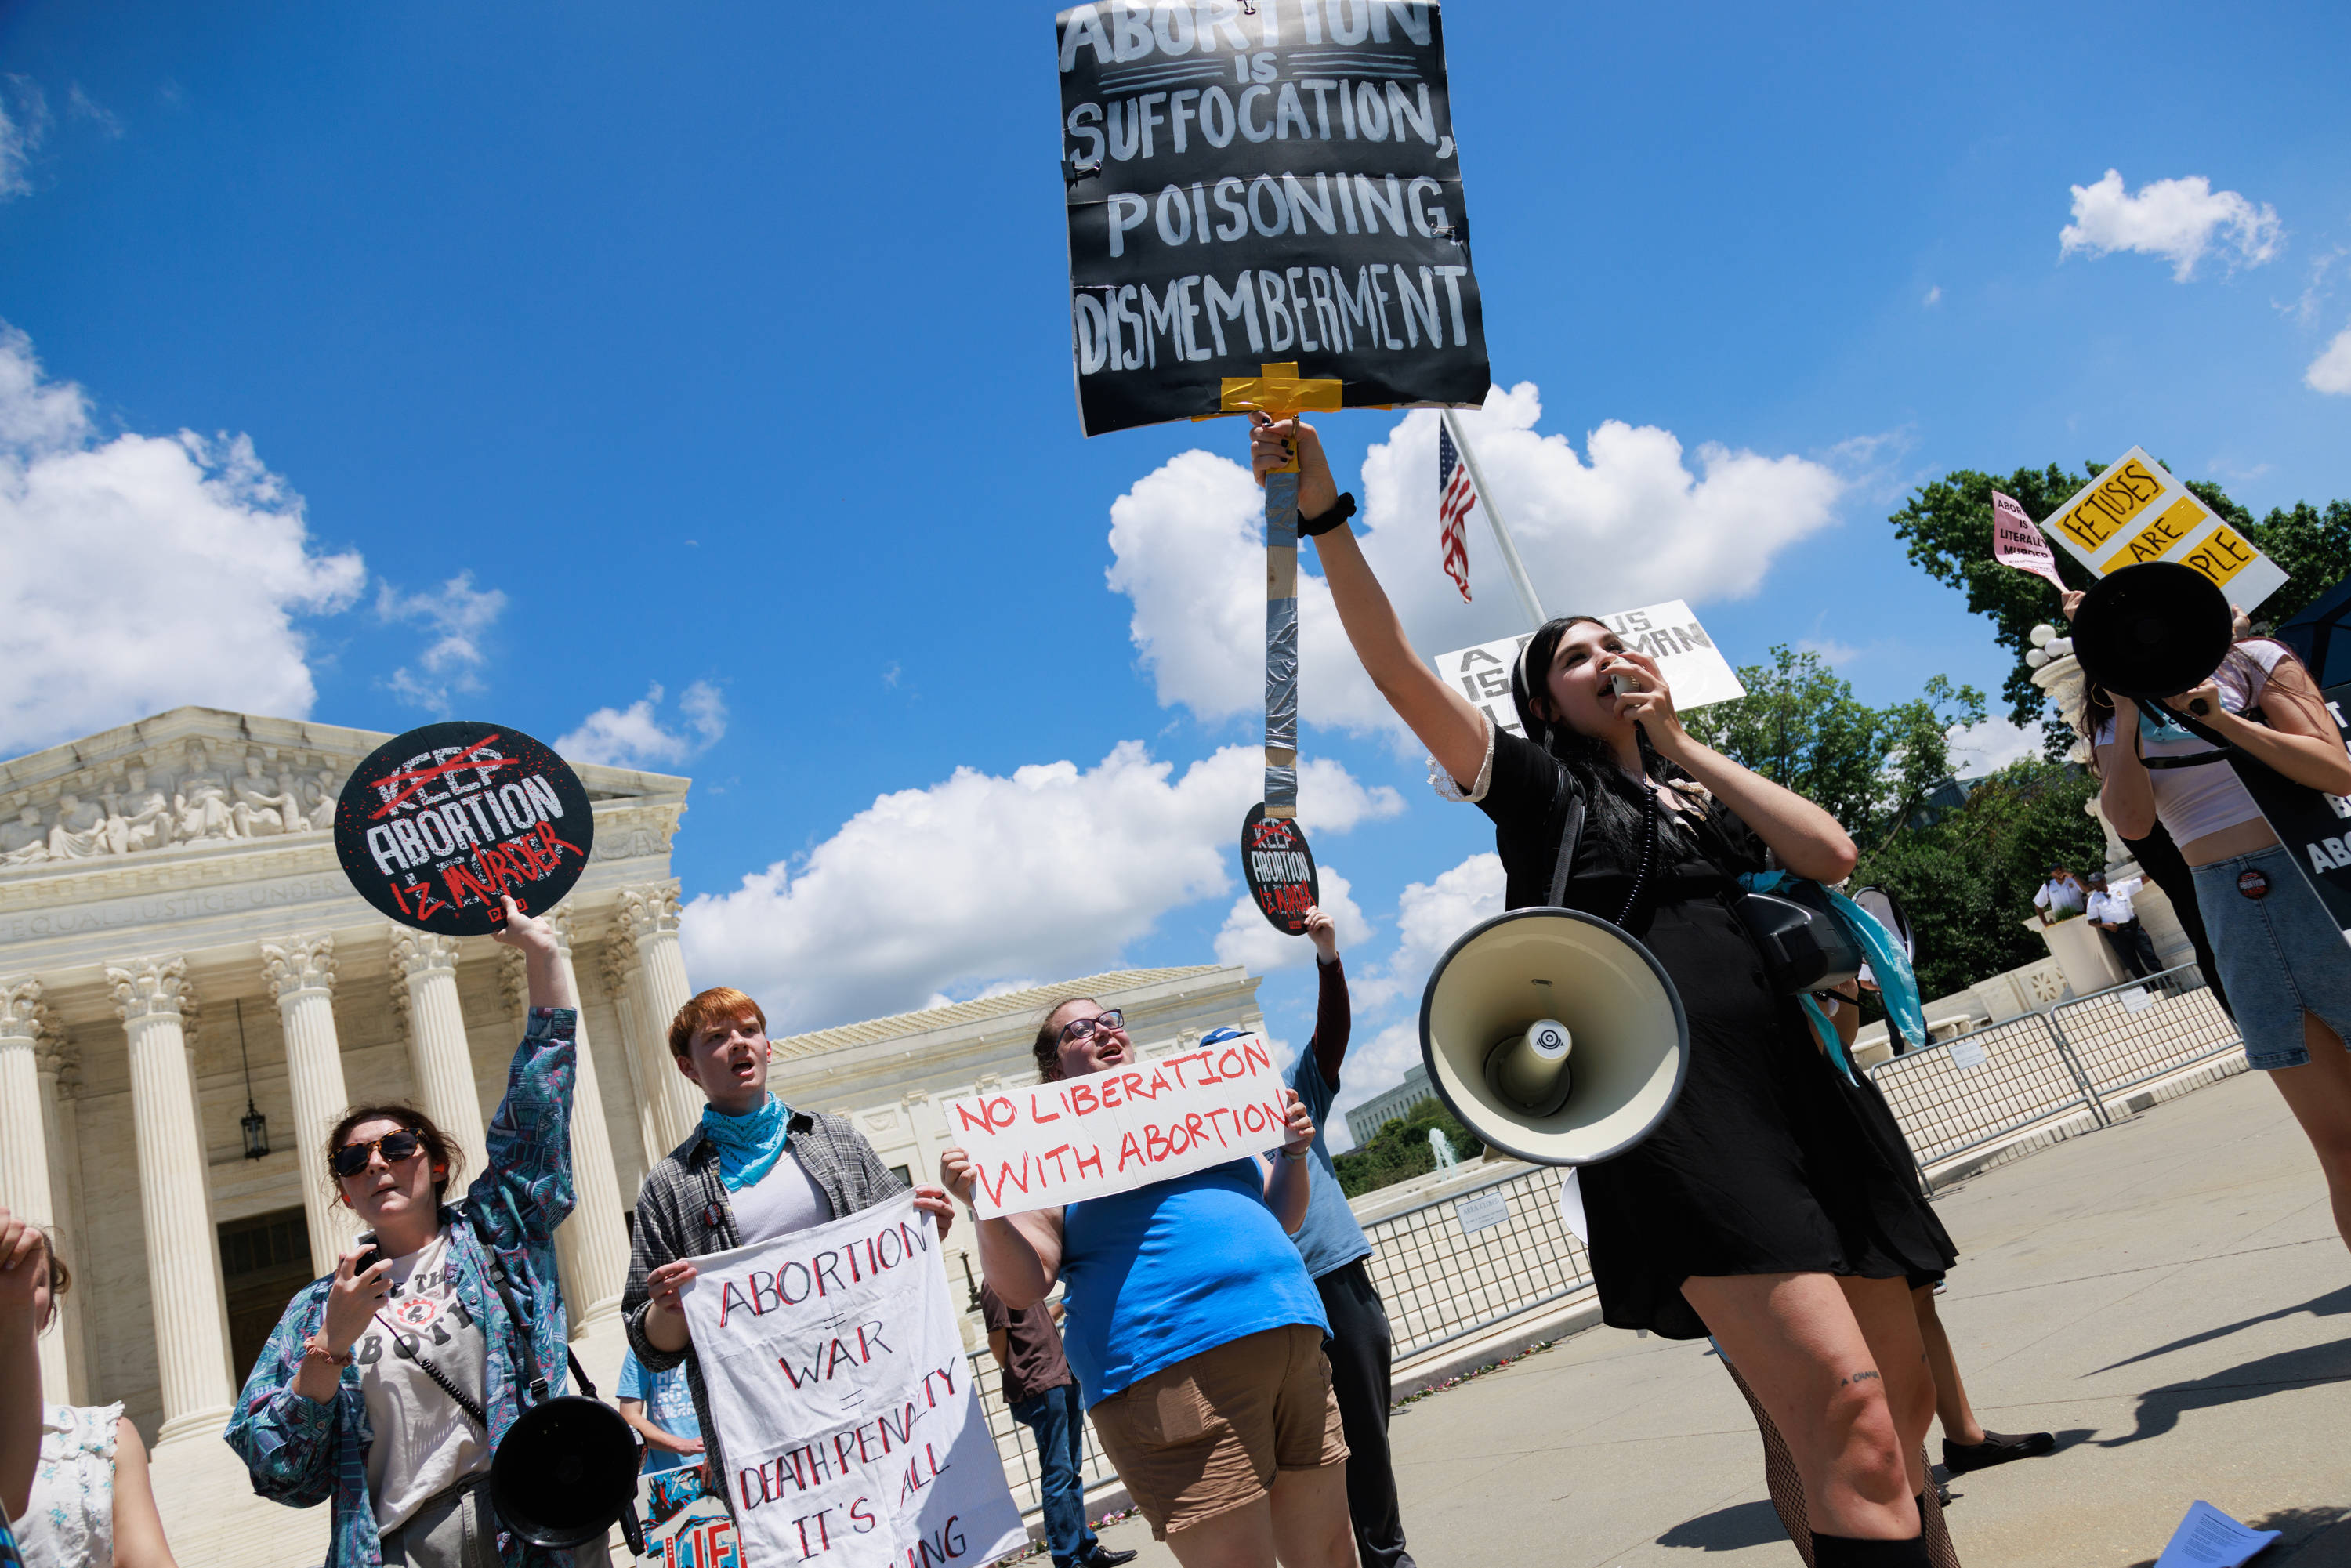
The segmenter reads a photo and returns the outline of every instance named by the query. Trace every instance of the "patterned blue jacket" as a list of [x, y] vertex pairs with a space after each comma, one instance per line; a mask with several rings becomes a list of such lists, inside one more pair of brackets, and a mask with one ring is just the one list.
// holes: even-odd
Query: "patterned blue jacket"
[[[560, 1291], [553, 1235], [575, 1203], [567, 1131], [575, 1079], [574, 1010], [535, 1009], [509, 1071], [507, 1091], [486, 1131], [486, 1169], [471, 1183], [464, 1208], [444, 1205], [439, 1218], [448, 1235], [449, 1272], [467, 1312], [486, 1328], [486, 1411], [493, 1449], [521, 1412], [527, 1382], [511, 1322], [488, 1275], [481, 1236], [488, 1236], [526, 1313], [537, 1360], [553, 1395], [563, 1393], [568, 1367], [566, 1308]], [[321, 1322], [330, 1278], [316, 1281], [293, 1298], [257, 1360], [224, 1436], [248, 1468], [256, 1494], [298, 1508], [332, 1501], [328, 1568], [381, 1568], [381, 1550], [365, 1470], [371, 1432], [358, 1367], [343, 1368], [336, 1398], [319, 1405], [293, 1390], [306, 1342]], [[563, 1568], [570, 1553], [546, 1551], [502, 1531], [498, 1552], [507, 1568]]]

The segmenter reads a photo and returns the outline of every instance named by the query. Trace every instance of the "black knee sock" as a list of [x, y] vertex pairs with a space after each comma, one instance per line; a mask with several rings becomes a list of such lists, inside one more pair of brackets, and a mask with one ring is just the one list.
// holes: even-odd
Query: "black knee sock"
[[1930, 1562], [1922, 1536], [1905, 1541], [1862, 1540], [1813, 1532], [1814, 1568], [1927, 1568]]

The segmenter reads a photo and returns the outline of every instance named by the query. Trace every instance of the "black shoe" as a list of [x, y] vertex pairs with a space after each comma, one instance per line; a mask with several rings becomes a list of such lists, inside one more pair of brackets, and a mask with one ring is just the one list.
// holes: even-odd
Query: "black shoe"
[[1954, 1475], [1981, 1469], [2022, 1458], [2046, 1455], [2053, 1450], [2056, 1442], [2053, 1434], [2047, 1432], [2015, 1435], [2003, 1434], [1986, 1429], [1983, 1442], [1970, 1445], [1955, 1444], [1946, 1437], [1943, 1444], [1944, 1464]]
[[1092, 1555], [1081, 1562], [1079, 1568], [1118, 1568], [1133, 1561], [1137, 1555], [1136, 1551], [1116, 1551], [1098, 1543]]

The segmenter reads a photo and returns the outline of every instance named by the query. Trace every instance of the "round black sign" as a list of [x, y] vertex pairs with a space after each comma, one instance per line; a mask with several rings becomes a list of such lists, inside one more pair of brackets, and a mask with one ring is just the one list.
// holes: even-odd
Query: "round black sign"
[[1241, 838], [1241, 856], [1246, 883], [1259, 910], [1278, 930], [1289, 935], [1303, 935], [1308, 908], [1319, 901], [1316, 868], [1302, 829], [1293, 819], [1267, 819], [1262, 802], [1252, 807], [1245, 819]]
[[360, 763], [341, 792], [335, 821], [337, 854], [350, 882], [374, 907], [413, 928], [451, 936], [487, 935], [504, 927], [500, 894], [511, 894], [523, 912], [539, 915], [553, 908], [580, 878], [593, 845], [590, 800], [575, 771], [549, 748], [514, 728], [467, 720], [424, 726], [392, 739]]

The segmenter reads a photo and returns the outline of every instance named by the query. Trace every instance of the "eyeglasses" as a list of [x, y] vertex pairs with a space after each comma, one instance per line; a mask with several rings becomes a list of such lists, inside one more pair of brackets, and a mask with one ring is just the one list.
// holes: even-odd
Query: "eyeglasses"
[[413, 1156], [421, 1148], [421, 1140], [413, 1130], [399, 1129], [368, 1142], [349, 1145], [336, 1150], [331, 1163], [334, 1173], [340, 1177], [357, 1176], [368, 1167], [371, 1153], [380, 1149], [387, 1165], [396, 1164]]
[[1073, 1019], [1060, 1031], [1057, 1043], [1067, 1043], [1072, 1040], [1083, 1040], [1092, 1037], [1097, 1029], [1123, 1030], [1123, 1014], [1122, 1009], [1110, 1009], [1091, 1018]]

